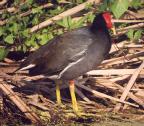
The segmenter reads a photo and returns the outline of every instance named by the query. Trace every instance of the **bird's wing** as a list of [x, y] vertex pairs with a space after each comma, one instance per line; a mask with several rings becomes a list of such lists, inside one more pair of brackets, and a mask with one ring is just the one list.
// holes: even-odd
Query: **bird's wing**
[[75, 62], [76, 61], [85, 55], [89, 45], [93, 42], [92, 41], [90, 38], [90, 34], [81, 31], [77, 32], [74, 31], [55, 38], [32, 54], [22, 63], [21, 68], [27, 67], [31, 65], [33, 68], [30, 69], [30, 73], [33, 74], [53, 74], [62, 70], [71, 62]]

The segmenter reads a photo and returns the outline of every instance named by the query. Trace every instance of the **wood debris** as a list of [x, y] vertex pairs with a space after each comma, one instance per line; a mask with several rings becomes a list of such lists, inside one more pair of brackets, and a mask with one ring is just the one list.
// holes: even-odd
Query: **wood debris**
[[[77, 95], [79, 106], [82, 110], [84, 116], [90, 116], [88, 115], [97, 116], [97, 111], [102, 109], [103, 111], [108, 112], [112, 110], [118, 111], [132, 108], [144, 114], [144, 74], [144, 38], [142, 38], [136, 43], [131, 43], [126, 40], [113, 45], [108, 59], [104, 60], [97, 70], [90, 71], [80, 78], [76, 79], [76, 86], [75, 90]], [[0, 111], [2, 112], [7, 108], [9, 109], [6, 114], [9, 114], [12, 109], [11, 113], [14, 115], [16, 114], [28, 119], [34, 123], [44, 122], [45, 120], [47, 124], [50, 120], [59, 122], [59, 119], [71, 117], [76, 117], [72, 111], [70, 101], [70, 97], [68, 87], [68, 85], [64, 84], [60, 87], [62, 94], [63, 106], [59, 106], [56, 104], [55, 87], [55, 83], [47, 77], [42, 75], [30, 77], [27, 72], [19, 72], [13, 75], [13, 71], [18, 68], [19, 62], [18, 63], [13, 60], [6, 58], [4, 62], [0, 62]], [[75, 7], [68, 10], [37, 25], [33, 26], [30, 30], [30, 32], [34, 32], [47, 26], [54, 23], [54, 22], [63, 18], [63, 17], [70, 16], [84, 9], [87, 3], [94, 3], [92, 2], [100, 3], [101, 0], [88, 0], [88, 1]], [[135, 29], [139, 28], [144, 27], [144, 20], [127, 20], [129, 19], [117, 20], [116, 19], [112, 22], [139, 23], [130, 26], [118, 29], [115, 31], [117, 32], [115, 36], [125, 33], [129, 29]], [[139, 116], [138, 114], [138, 118], [133, 117], [133, 119], [139, 120], [144, 119], [143, 115]], [[18, 11], [14, 7], [12, 8], [8, 8], [10, 12]], [[32, 11], [27, 11], [29, 12], [22, 13], [21, 16], [29, 15]], [[47, 8], [54, 5], [49, 4], [40, 7]], [[137, 13], [129, 11], [127, 13], [137, 16]], [[4, 25], [7, 21], [3, 22], [0, 21], [0, 25]], [[13, 103], [8, 106], [8, 102]], [[128, 115], [122, 115], [124, 116], [128, 118]], [[142, 18], [143, 14], [138, 17]], [[1, 9], [0, 13], [4, 13]], [[130, 119], [132, 114], [131, 113], [129, 117]], [[21, 111], [17, 113], [18, 109]], [[6, 0], [1, 1], [5, 2]]]
[[[82, 111], [87, 111], [90, 113], [94, 113], [94, 106], [98, 106], [101, 108], [105, 107], [104, 103], [99, 102], [95, 99], [100, 99], [109, 104], [109, 108], [113, 107], [115, 111], [119, 111], [120, 109], [124, 109], [128, 107], [132, 107], [139, 110], [144, 107], [144, 88], [143, 84], [144, 72], [143, 65], [144, 51], [143, 53], [144, 46], [137, 44], [134, 45], [128, 44], [125, 47], [125, 44], [117, 44], [122, 49], [126, 48], [130, 48], [136, 53], [130, 54], [128, 51], [125, 57], [120, 55], [112, 56], [112, 58], [105, 60], [98, 69], [99, 70], [94, 70], [87, 73], [83, 78], [79, 78], [76, 82], [76, 93], [78, 97], [79, 105], [85, 109]], [[45, 117], [48, 118], [53, 118], [50, 111], [54, 111], [55, 115], [61, 111], [57, 106], [56, 102], [55, 89], [55, 84], [45, 76], [39, 76], [29, 77], [27, 72], [14, 74], [8, 74], [13, 72], [19, 65], [14, 65], [14, 61], [6, 59], [0, 68], [4, 72], [0, 72], [0, 83], [1, 93], [0, 97], [1, 103], [1, 111], [3, 108], [3, 95], [7, 95], [7, 96], [20, 110], [25, 116], [27, 118], [36, 123], [37, 122]], [[67, 93], [68, 89], [68, 85], [66, 84], [61, 85], [62, 97], [65, 105], [64, 109], [71, 107], [70, 101], [70, 97]], [[137, 47], [141, 49], [137, 50], [131, 47]], [[34, 110], [42, 111], [41, 114]], [[113, 51], [111, 51], [110, 55], [113, 55]], [[62, 111], [67, 113], [67, 110], [62, 110]], [[81, 103], [81, 100], [86, 101]], [[141, 115], [140, 119], [144, 117]], [[117, 50], [118, 53], [121, 50]], [[127, 56], [128, 60], [125, 58]], [[39, 116], [42, 114], [44, 116]], [[99, 104], [103, 104], [102, 106]]]

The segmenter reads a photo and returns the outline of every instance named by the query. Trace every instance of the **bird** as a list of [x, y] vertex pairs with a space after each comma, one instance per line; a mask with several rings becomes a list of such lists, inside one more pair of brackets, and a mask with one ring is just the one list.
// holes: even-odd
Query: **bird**
[[[111, 35], [110, 37], [109, 31], [113, 26], [111, 19], [111, 15], [110, 12], [102, 12], [104, 13], [97, 14], [94, 19], [91, 25], [78, 28], [64, 33], [65, 34], [59, 35], [57, 36], [31, 54], [21, 63], [19, 68], [15, 71], [22, 70], [27, 70], [29, 71], [29, 75], [33, 76], [38, 75], [43, 75], [52, 76], [57, 75], [56, 78], [57, 80], [66, 81], [69, 83], [69, 86], [72, 102], [73, 111], [78, 112], [78, 107], [75, 92], [74, 80], [79, 77], [88, 72], [97, 68], [101, 63], [108, 55], [112, 44], [111, 39]], [[60, 88], [60, 83], [56, 83], [56, 91], [57, 101], [59, 105], [61, 103]]]

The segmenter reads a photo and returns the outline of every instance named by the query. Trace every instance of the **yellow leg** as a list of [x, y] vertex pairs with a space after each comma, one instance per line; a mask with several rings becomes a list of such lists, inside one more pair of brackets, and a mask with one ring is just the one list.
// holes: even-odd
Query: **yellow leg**
[[56, 81], [56, 92], [57, 104], [60, 105], [62, 103], [61, 100], [60, 87], [60, 82]]
[[77, 100], [76, 99], [75, 92], [75, 88], [74, 81], [69, 81], [69, 87], [72, 101], [72, 105], [74, 112], [78, 113], [76, 112], [78, 112]]

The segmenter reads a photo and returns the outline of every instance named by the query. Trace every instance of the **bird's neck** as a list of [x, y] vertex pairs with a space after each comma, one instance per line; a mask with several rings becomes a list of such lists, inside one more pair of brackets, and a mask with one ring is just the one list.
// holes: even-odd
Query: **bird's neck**
[[108, 28], [104, 25], [102, 25], [98, 23], [99, 24], [93, 24], [90, 26], [90, 30], [93, 32], [100, 32], [98, 31], [102, 32], [101, 31], [107, 34], [109, 34]]
[[110, 31], [106, 28], [108, 27], [96, 25], [92, 25], [91, 27], [90, 25], [90, 31], [95, 34], [99, 32], [100, 32], [110, 37], [109, 32]]
[[111, 45], [111, 37], [109, 33], [109, 31], [106, 27], [102, 27], [98, 26], [99, 27], [95, 26], [92, 26], [91, 25], [90, 30], [92, 33], [93, 34], [97, 35], [95, 34], [101, 34], [101, 37], [103, 37], [103, 35], [107, 36], [108, 40], [109, 38], [109, 42]]

